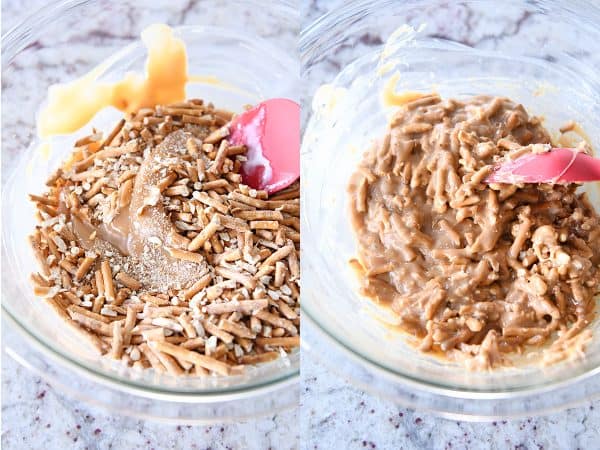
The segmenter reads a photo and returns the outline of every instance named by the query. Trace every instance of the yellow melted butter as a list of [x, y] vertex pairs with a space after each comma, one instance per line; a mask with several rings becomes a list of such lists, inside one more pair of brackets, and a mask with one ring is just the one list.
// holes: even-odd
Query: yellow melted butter
[[141, 38], [147, 50], [147, 58], [145, 68], [145, 74], [131, 73], [126, 74], [123, 79], [113, 83], [97, 81], [109, 69], [110, 61], [103, 62], [82, 77], [67, 83], [54, 85], [49, 88], [47, 103], [40, 113], [38, 119], [38, 132], [43, 139], [50, 136], [75, 132], [88, 123], [98, 112], [106, 107], [112, 106], [124, 112], [133, 112], [141, 108], [181, 101], [185, 99], [186, 82], [209, 84], [235, 90], [237, 89], [213, 76], [188, 75], [187, 52], [184, 42], [179, 38], [175, 37], [171, 28], [163, 24], [153, 24], [142, 31]]
[[414, 91], [396, 92], [395, 89], [397, 84], [400, 79], [400, 72], [395, 72], [386, 82], [382, 91], [382, 99], [384, 106], [388, 107], [393, 106], [399, 106], [432, 94], [426, 94]]
[[128, 73], [122, 80], [112, 83], [98, 81], [99, 77], [108, 69], [108, 62], [103, 62], [84, 76], [68, 83], [54, 85], [49, 88], [48, 101], [38, 118], [38, 131], [42, 137], [73, 132], [79, 129], [91, 120], [96, 113], [107, 106], [112, 106], [124, 112], [132, 112], [143, 107], [149, 107], [162, 103], [172, 103], [185, 99], [185, 85], [188, 79], [187, 70], [187, 56], [185, 46], [182, 40], [174, 37], [172, 29], [165, 25], [156, 24], [148, 27], [141, 34], [142, 40], [147, 49], [146, 75]]

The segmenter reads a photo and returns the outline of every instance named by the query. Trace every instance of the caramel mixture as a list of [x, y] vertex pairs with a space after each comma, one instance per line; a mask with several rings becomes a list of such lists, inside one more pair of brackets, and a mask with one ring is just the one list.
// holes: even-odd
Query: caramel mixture
[[584, 193], [577, 193], [577, 185], [488, 185], [484, 181], [495, 163], [531, 152], [544, 151], [552, 141], [538, 118], [529, 116], [523, 107], [506, 98], [478, 96], [464, 100], [442, 100], [437, 94], [408, 100], [393, 117], [386, 135], [368, 151], [350, 181], [351, 219], [358, 245], [358, 260], [351, 261], [360, 276], [363, 294], [390, 308], [398, 318], [402, 329], [418, 338], [421, 351], [440, 352], [475, 369], [491, 368], [509, 363], [508, 355], [546, 344], [551, 346], [543, 351], [552, 362], [582, 350], [591, 333], [587, 327], [595, 315], [596, 296], [600, 291], [600, 218]]

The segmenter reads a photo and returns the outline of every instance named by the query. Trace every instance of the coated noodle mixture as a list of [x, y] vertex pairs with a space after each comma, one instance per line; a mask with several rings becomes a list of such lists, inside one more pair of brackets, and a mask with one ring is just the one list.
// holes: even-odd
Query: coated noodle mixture
[[[552, 140], [538, 118], [529, 116], [523, 107], [506, 98], [478, 96], [464, 100], [444, 99], [430, 94], [406, 104], [393, 116], [387, 134], [367, 152], [350, 182], [351, 218], [358, 243], [358, 260], [352, 261], [360, 276], [363, 294], [390, 307], [398, 317], [401, 328], [417, 337], [422, 351], [439, 352], [474, 369], [486, 369], [509, 364], [508, 354], [521, 353], [529, 348], [550, 344], [543, 352], [546, 363], [563, 359], [575, 352], [580, 354], [592, 334], [588, 327], [595, 314], [595, 297], [600, 291], [600, 218], [584, 194], [577, 193], [577, 185], [526, 184], [518, 185], [488, 185], [483, 182], [495, 163], [531, 152], [547, 151]], [[579, 146], [582, 151], [592, 151], [586, 143]]]

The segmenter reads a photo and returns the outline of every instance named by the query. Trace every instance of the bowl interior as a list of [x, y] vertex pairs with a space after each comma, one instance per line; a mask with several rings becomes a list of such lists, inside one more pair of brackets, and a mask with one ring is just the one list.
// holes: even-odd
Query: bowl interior
[[[33, 118], [50, 83], [63, 82], [82, 75], [109, 55], [113, 63], [102, 78], [115, 80], [128, 71], [144, 72], [145, 50], [138, 38], [140, 30], [150, 23], [165, 21], [156, 10], [156, 17], [149, 17], [142, 12], [144, 6], [129, 2], [124, 6], [140, 9], [140, 21], [131, 27], [136, 33], [124, 39], [96, 42], [94, 27], [100, 28], [107, 14], [120, 12], [123, 3], [110, 4], [107, 12], [100, 11], [97, 2], [78, 2], [97, 12], [93, 28], [79, 31], [81, 44], [67, 45], [58, 33], [56, 23], [49, 20], [43, 25], [54, 38], [37, 46], [25, 38], [23, 49], [17, 50], [3, 69], [3, 89], [14, 103], [3, 105], [3, 153], [8, 179], [3, 180], [3, 211], [2, 252], [3, 264], [2, 305], [6, 313], [45, 350], [111, 383], [126, 385], [142, 391], [164, 393], [172, 395], [221, 395], [254, 390], [299, 376], [299, 352], [294, 352], [273, 362], [250, 368], [243, 375], [228, 377], [175, 377], [150, 371], [134, 371], [106, 358], [99, 358], [80, 342], [42, 300], [33, 296], [28, 279], [31, 272], [37, 270], [27, 239], [35, 224], [32, 205], [28, 202], [27, 193], [43, 193], [45, 180], [69, 153], [76, 138], [90, 133], [92, 126], [108, 132], [121, 115], [118, 111], [110, 109], [102, 111], [83, 129], [71, 135], [51, 139], [49, 152], [40, 152], [40, 143], [36, 137]], [[297, 93], [298, 67], [286, 40], [266, 36], [270, 23], [280, 15], [279, 26], [283, 27], [291, 19], [283, 15], [289, 11], [288, 5], [280, 5], [249, 28], [237, 26], [238, 19], [230, 21], [214, 16], [218, 11], [218, 2], [203, 2], [199, 9], [208, 8], [212, 15], [202, 16], [192, 26], [176, 27], [176, 34], [185, 42], [188, 52], [190, 75], [217, 77], [218, 82], [188, 84], [187, 97], [203, 98], [219, 107], [239, 111], [246, 105], [271, 97], [294, 97]], [[68, 1], [62, 3], [63, 11], [55, 19], [64, 26], [69, 22], [78, 27], [74, 16], [85, 14]], [[52, 63], [58, 52], [65, 52], [64, 60], [73, 61], [82, 58], [81, 64], [69, 67], [59, 73]], [[24, 79], [36, 81], [28, 95]], [[29, 116], [19, 122], [23, 109], [29, 109]], [[78, 33], [71, 30], [63, 35], [68, 40]], [[98, 46], [97, 54], [89, 55], [89, 46]], [[240, 4], [241, 11], [253, 6], [233, 1]], [[226, 25], [221, 27], [210, 25], [211, 21]]]
[[[397, 45], [374, 49], [344, 68], [331, 84], [318, 90], [313, 101], [313, 111], [303, 145], [303, 232], [313, 238], [304, 241], [303, 260], [303, 308], [314, 322], [342, 345], [365, 361], [385, 370], [390, 376], [417, 381], [431, 386], [461, 391], [503, 392], [536, 388], [570, 379], [597, 370], [600, 365], [600, 321], [592, 324], [596, 338], [589, 344], [586, 360], [561, 363], [547, 367], [525, 361], [523, 366], [486, 373], [465, 371], [460, 365], [431, 357], [416, 350], [407, 337], [385, 323], [394, 321], [390, 313], [382, 311], [358, 294], [356, 279], [347, 261], [356, 254], [355, 238], [349, 220], [346, 189], [349, 178], [372, 140], [383, 135], [391, 109], [383, 107], [380, 96], [385, 84], [396, 70], [401, 74], [396, 91], [438, 92], [442, 97], [465, 97], [477, 94], [502, 95], [521, 103], [533, 114], [543, 116], [546, 129], [555, 131], [568, 120], [574, 120], [582, 125], [592, 143], [600, 138], [600, 92], [586, 75], [566, 67], [553, 66], [543, 59], [508, 56], [429, 38], [407, 28], [405, 41], [399, 40]], [[600, 209], [599, 185], [587, 184], [587, 189], [595, 206]]]

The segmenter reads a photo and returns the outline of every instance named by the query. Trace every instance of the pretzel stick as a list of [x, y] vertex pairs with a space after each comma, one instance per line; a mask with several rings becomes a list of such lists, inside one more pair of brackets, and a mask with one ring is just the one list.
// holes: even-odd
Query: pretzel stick
[[175, 345], [163, 342], [154, 342], [150, 344], [158, 350], [170, 355], [175, 356], [182, 360], [188, 361], [192, 363], [200, 366], [206, 369], [221, 375], [229, 375], [230, 369], [228, 365], [208, 356], [200, 355], [199, 353], [191, 351]]
[[239, 312], [245, 314], [251, 314], [259, 310], [267, 307], [269, 303], [267, 299], [258, 299], [256, 300], [250, 300], [232, 301], [221, 303], [212, 303], [206, 306], [206, 310], [208, 314], [220, 315], [226, 313]]

